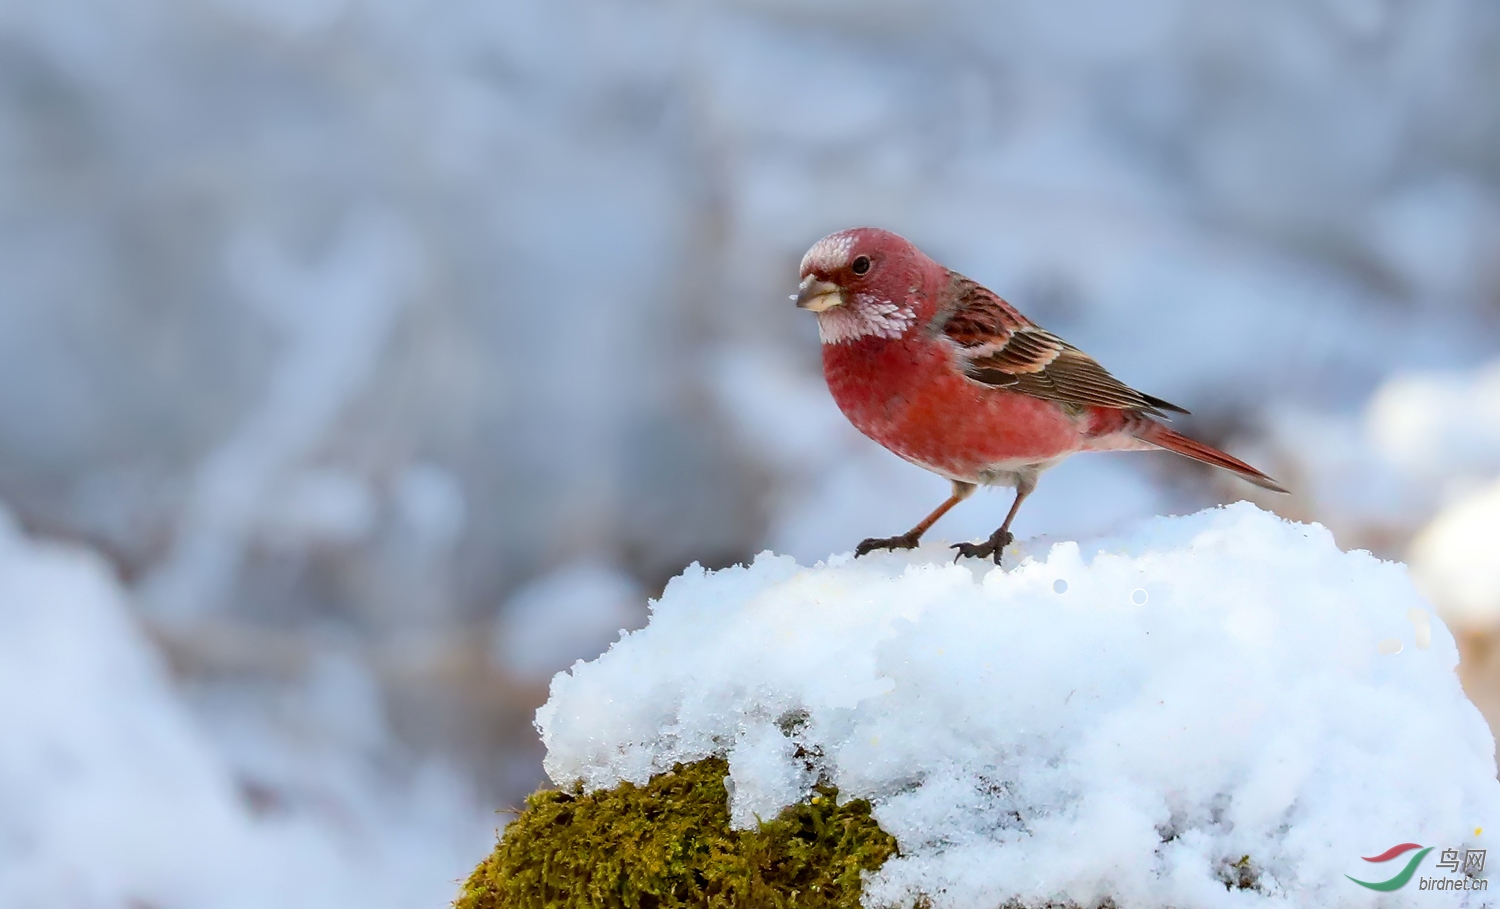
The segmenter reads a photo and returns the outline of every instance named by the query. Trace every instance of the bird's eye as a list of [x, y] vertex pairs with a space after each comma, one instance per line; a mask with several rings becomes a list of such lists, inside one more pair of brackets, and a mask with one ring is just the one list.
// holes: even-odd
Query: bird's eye
[[862, 276], [870, 270], [871, 265], [871, 261], [868, 256], [862, 255], [855, 258], [851, 265], [851, 269], [854, 274]]

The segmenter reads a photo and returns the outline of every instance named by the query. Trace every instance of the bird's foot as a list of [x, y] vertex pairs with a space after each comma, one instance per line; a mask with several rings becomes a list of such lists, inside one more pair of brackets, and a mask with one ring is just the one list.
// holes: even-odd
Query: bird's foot
[[888, 538], [868, 538], [859, 543], [854, 552], [856, 558], [863, 556], [873, 551], [881, 549], [895, 551], [915, 548], [918, 544], [919, 537], [911, 533]]
[[994, 564], [999, 565], [1004, 548], [1013, 542], [1013, 536], [1008, 530], [998, 529], [983, 543], [963, 543], [953, 544], [951, 548], [958, 550], [958, 554], [955, 558], [955, 562], [960, 558], [988, 558], [993, 557]]

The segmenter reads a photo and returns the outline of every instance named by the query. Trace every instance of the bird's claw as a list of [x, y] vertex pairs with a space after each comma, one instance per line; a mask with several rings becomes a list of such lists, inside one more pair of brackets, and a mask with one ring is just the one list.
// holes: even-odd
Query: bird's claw
[[954, 562], [961, 558], [992, 558], [997, 566], [1001, 563], [1001, 556], [1004, 549], [1013, 542], [1013, 535], [1007, 530], [998, 530], [984, 542], [976, 544], [965, 542], [954, 544], [950, 547], [959, 550]]
[[863, 556], [875, 550], [881, 549], [894, 551], [915, 548], [918, 544], [918, 539], [909, 534], [888, 538], [868, 538], [859, 543], [854, 552], [856, 558]]

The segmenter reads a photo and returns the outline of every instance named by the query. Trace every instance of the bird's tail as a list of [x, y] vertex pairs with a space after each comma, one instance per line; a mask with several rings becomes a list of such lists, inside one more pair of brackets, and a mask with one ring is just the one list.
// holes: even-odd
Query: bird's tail
[[1236, 458], [1215, 448], [1187, 437], [1153, 421], [1145, 420], [1132, 433], [1140, 440], [1164, 449], [1207, 464], [1229, 470], [1255, 485], [1280, 493], [1290, 492], [1263, 472]]

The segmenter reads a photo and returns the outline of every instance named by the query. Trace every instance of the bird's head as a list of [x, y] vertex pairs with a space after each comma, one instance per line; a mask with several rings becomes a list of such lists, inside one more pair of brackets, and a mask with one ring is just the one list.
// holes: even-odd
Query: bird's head
[[898, 339], [917, 322], [921, 265], [927, 260], [908, 240], [888, 231], [868, 227], [838, 231], [816, 242], [801, 259], [799, 292], [793, 297], [798, 307], [817, 313], [823, 343], [839, 343], [869, 336]]

